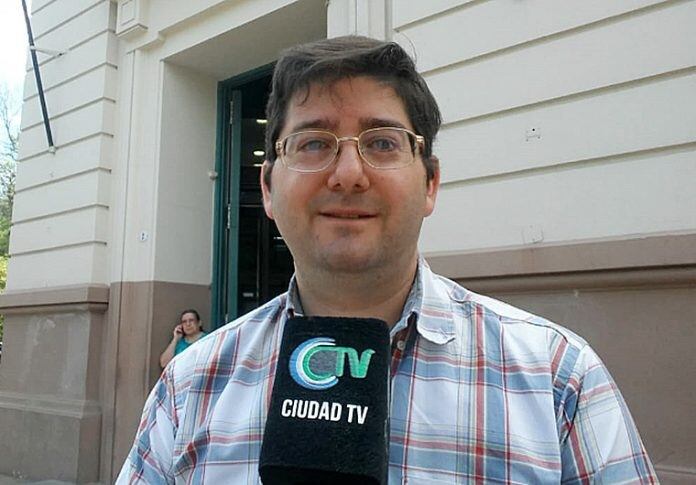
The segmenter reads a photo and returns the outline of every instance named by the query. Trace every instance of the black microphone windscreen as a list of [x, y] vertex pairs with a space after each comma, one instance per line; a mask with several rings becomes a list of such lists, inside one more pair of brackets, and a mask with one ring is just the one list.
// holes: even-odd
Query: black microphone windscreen
[[386, 484], [388, 469], [388, 437], [390, 340], [388, 327], [385, 322], [376, 319], [321, 317], [296, 317], [286, 322], [276, 370], [275, 379], [259, 462], [259, 474], [264, 485], [287, 484]]

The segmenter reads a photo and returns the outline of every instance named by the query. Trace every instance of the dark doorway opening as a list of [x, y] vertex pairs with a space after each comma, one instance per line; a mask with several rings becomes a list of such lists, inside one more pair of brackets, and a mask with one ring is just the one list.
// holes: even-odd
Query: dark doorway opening
[[261, 165], [264, 159], [265, 111], [270, 85], [270, 68], [258, 73], [251, 73], [244, 79], [233, 79], [222, 83], [220, 92], [222, 121], [219, 160], [223, 163], [219, 170], [218, 227], [213, 297], [213, 321], [219, 326], [263, 304], [286, 290], [293, 271], [292, 257], [274, 222], [266, 217], [262, 203], [260, 180]]
[[237, 315], [241, 315], [261, 305], [286, 290], [293, 271], [292, 257], [274, 222], [267, 217], [263, 209], [260, 182], [260, 166], [264, 159], [265, 109], [269, 91], [270, 75], [241, 87], [242, 94], [241, 161], [239, 212], [238, 304]]

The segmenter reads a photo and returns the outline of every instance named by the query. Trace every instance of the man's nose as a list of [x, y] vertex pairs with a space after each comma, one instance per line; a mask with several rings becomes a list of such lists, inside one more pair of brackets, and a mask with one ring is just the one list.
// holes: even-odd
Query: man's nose
[[338, 149], [337, 158], [331, 168], [331, 172], [327, 182], [331, 190], [363, 191], [367, 189], [370, 184], [369, 179], [365, 170], [365, 165], [359, 152], [357, 141], [353, 139], [341, 140]]

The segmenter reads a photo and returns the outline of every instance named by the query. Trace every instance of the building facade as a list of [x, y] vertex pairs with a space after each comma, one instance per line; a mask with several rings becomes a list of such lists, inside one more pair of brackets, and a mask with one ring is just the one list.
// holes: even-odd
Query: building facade
[[696, 481], [696, 423], [689, 416], [696, 394], [689, 384], [696, 371], [692, 350], [696, 340], [696, 0], [589, 0], [572, 7], [552, 0], [442, 0], [427, 2], [396, 0], [32, 0], [32, 23], [37, 46], [66, 52], [62, 56], [39, 55], [40, 67], [57, 150], [48, 151], [33, 73], [27, 71], [7, 289], [0, 302], [6, 320], [0, 384], [0, 476], [108, 483], [115, 477], [130, 447], [145, 397], [160, 372], [158, 360], [181, 310], [196, 306], [211, 330], [281, 290], [293, 266], [286, 247], [258, 208], [258, 141], [263, 132], [263, 109], [270, 70], [281, 49], [302, 42], [353, 33], [397, 41], [416, 56], [418, 66], [441, 105], [444, 124], [434, 149], [441, 161], [442, 185], [435, 214], [426, 220], [419, 247], [434, 269], [476, 291], [487, 293], [561, 323], [585, 337], [603, 358], [623, 392], [664, 484]]

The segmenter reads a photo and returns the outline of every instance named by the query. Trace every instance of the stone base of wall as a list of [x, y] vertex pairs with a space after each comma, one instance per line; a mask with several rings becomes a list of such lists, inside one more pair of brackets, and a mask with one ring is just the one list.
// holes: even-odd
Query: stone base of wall
[[114, 282], [110, 289], [111, 300], [108, 315], [109, 329], [106, 339], [106, 359], [104, 397], [104, 414], [102, 462], [101, 476], [106, 483], [115, 479], [132, 445], [144, 402], [162, 370], [159, 365], [159, 356], [169, 342], [181, 311], [191, 308], [198, 309], [205, 329], [209, 331], [210, 291], [209, 285], [202, 285], [156, 281], [137, 282]]
[[680, 469], [656, 466], [656, 471], [662, 485], [693, 485], [696, 481], [696, 469]]
[[113, 482], [131, 445], [145, 398], [161, 372], [158, 359], [168, 342], [181, 311], [192, 307], [199, 310], [205, 327], [209, 330], [210, 288], [206, 285], [146, 281], [142, 282], [118, 282], [110, 286], [75, 286], [8, 292], [0, 296], [0, 312], [5, 315], [3, 356], [0, 365], [0, 475], [25, 480], [56, 480], [74, 483]]
[[67, 287], [58, 289], [6, 293], [0, 297], [1, 311], [5, 314], [3, 355], [0, 364], [0, 474], [30, 480], [51, 479], [79, 483], [98, 482], [99, 475], [102, 410], [100, 402], [104, 315], [108, 300], [108, 289], [104, 287]]
[[19, 479], [41, 480], [50, 479], [79, 483], [95, 482], [98, 478], [99, 468], [99, 440], [101, 424], [101, 415], [99, 411], [92, 415], [84, 414], [69, 415], [59, 414], [62, 410], [49, 409], [42, 410], [32, 409], [31, 398], [21, 398], [8, 405], [7, 395], [0, 395], [0, 428], [2, 432], [0, 443], [0, 473]]

